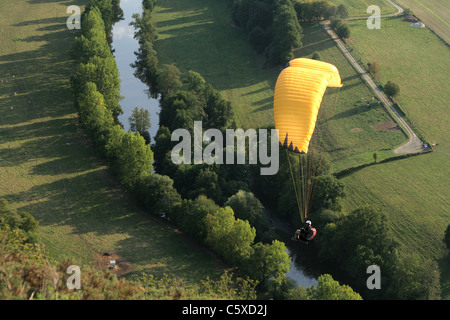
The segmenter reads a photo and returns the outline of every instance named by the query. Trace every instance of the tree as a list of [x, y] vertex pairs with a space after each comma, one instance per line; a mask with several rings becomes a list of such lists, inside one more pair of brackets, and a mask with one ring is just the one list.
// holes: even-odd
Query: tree
[[189, 130], [192, 134], [193, 132], [194, 121], [202, 121], [206, 120], [205, 110], [205, 103], [200, 94], [192, 91], [178, 91], [172, 95], [165, 98], [161, 101], [161, 110], [159, 116], [159, 121], [160, 125], [165, 126], [172, 132], [179, 128], [183, 128]]
[[122, 114], [123, 112], [119, 102], [122, 97], [120, 95], [120, 82], [119, 73], [116, 62], [112, 55], [105, 58], [95, 56], [89, 59], [87, 63], [81, 63], [76, 73], [71, 80], [72, 86], [76, 94], [82, 91], [85, 85], [89, 82], [95, 83], [98, 91], [103, 95], [106, 108], [112, 112], [115, 122], [118, 123], [118, 116]]
[[380, 67], [378, 63], [376, 62], [371, 62], [373, 63], [368, 63], [368, 68], [370, 73], [372, 73], [375, 77], [380, 71]]
[[233, 118], [234, 118], [233, 109], [230, 102], [222, 98], [220, 92], [213, 88], [212, 84], [209, 84], [204, 87], [200, 98], [204, 100], [203, 106], [204, 105], [204, 109], [206, 120], [206, 128], [213, 128], [221, 130], [228, 128]]
[[342, 39], [345, 39], [350, 37], [350, 30], [347, 24], [343, 23], [341, 23], [337, 25], [335, 31], [338, 36]]
[[316, 60], [320, 60], [321, 58], [319, 53], [318, 52], [314, 52], [312, 56], [312, 59]]
[[81, 121], [86, 128], [89, 135], [94, 138], [97, 143], [100, 143], [99, 137], [115, 124], [111, 111], [106, 108], [103, 95], [97, 91], [97, 86], [92, 82], [88, 82], [78, 96], [77, 102]]
[[259, 242], [252, 246], [252, 253], [243, 269], [254, 279], [258, 281], [263, 285], [268, 285], [269, 281], [279, 285], [286, 279], [286, 274], [290, 269], [290, 265], [291, 259], [286, 252], [286, 247], [284, 243], [277, 240], [275, 240], [270, 244], [264, 244]]
[[218, 210], [213, 214], [208, 214], [204, 219], [207, 230], [207, 234], [205, 242], [213, 248], [215, 252], [221, 254], [224, 259], [229, 262], [237, 265], [242, 264], [242, 262], [249, 258], [252, 251], [251, 246], [254, 240], [256, 234], [255, 229], [251, 227], [248, 221], [237, 219], [235, 219], [233, 211], [229, 206]]
[[335, 210], [340, 210], [339, 200], [345, 197], [344, 184], [335, 177], [331, 175], [322, 175], [314, 179], [317, 181], [313, 184], [315, 189], [313, 197], [313, 203], [312, 210], [315, 211], [325, 208]]
[[332, 5], [331, 5], [327, 7], [324, 13], [324, 17], [326, 20], [330, 19], [330, 18], [335, 16], [337, 11], [337, 7]]
[[180, 72], [178, 68], [173, 64], [168, 65], [163, 65], [158, 76], [157, 81], [158, 87], [163, 98], [167, 97], [176, 92], [176, 90], [182, 86], [182, 82], [180, 80]]
[[300, 25], [295, 11], [292, 5], [282, 5], [277, 8], [274, 18], [272, 27], [273, 33], [273, 40], [269, 52], [269, 58], [272, 63], [285, 64], [293, 58], [293, 49], [297, 48], [301, 46], [302, 29]]
[[[349, 214], [338, 220], [334, 223], [328, 223], [322, 230], [320, 240], [320, 248], [319, 255], [328, 261], [332, 261], [338, 265], [347, 272], [351, 279], [358, 283], [365, 283], [364, 277], [367, 266], [373, 264], [377, 265], [383, 270], [389, 270], [395, 262], [397, 245], [393, 239], [392, 231], [386, 226], [386, 215], [379, 210], [368, 207], [364, 207], [353, 211]], [[383, 279], [389, 279], [386, 275]]]
[[253, 47], [256, 51], [258, 53], [263, 53], [265, 49], [269, 44], [270, 42], [270, 37], [266, 31], [261, 27], [259, 26], [255, 26], [249, 34], [248, 39], [249, 37], [249, 42]]
[[188, 85], [188, 89], [191, 91], [200, 92], [204, 87], [206, 81], [205, 80], [201, 75], [200, 73], [190, 70], [189, 70], [187, 75], [186, 84]]
[[341, 20], [343, 19], [337, 18], [336, 17], [332, 19], [330, 23], [330, 27], [332, 30], [336, 30], [336, 27], [344, 22]]
[[149, 145], [146, 145], [145, 140], [138, 134], [140, 133], [125, 132], [120, 125], [116, 125], [111, 129], [108, 141], [106, 145], [107, 156], [112, 163], [112, 168], [118, 176], [120, 181], [128, 188], [132, 188], [137, 181], [149, 175], [153, 168], [152, 164], [153, 160], [153, 153], [151, 150]]
[[221, 208], [212, 200], [208, 198], [204, 195], [200, 195], [194, 200], [183, 200], [183, 202], [172, 211], [172, 218], [180, 225], [183, 230], [185, 230], [194, 237], [200, 241], [204, 241], [206, 237], [207, 233], [205, 222], [205, 217], [209, 214], [213, 214]]
[[98, 8], [95, 7], [87, 13], [84, 14], [82, 24], [82, 33], [81, 37], [75, 39], [74, 47], [75, 55], [85, 63], [93, 56], [97, 56], [105, 58], [111, 55], [110, 47], [106, 39], [105, 28], [101, 13]]
[[450, 251], [450, 223], [447, 227], [447, 228], [445, 232], [444, 240], [443, 240], [448, 250], [449, 249]]
[[170, 216], [172, 211], [176, 205], [181, 204], [181, 197], [173, 186], [173, 181], [170, 177], [157, 174], [151, 174], [138, 180], [134, 187], [134, 194], [139, 202], [143, 204], [145, 208], [153, 214], [161, 216]]
[[397, 84], [390, 81], [388, 81], [384, 87], [384, 92], [390, 97], [394, 97], [398, 95], [400, 90], [399, 86]]
[[403, 13], [404, 16], [406, 17], [413, 16], [414, 14], [412, 9], [408, 8], [404, 8]]
[[197, 166], [192, 166], [193, 171], [191, 171], [195, 176], [193, 183], [188, 186], [184, 186], [187, 192], [187, 197], [194, 198], [201, 194], [203, 194], [212, 199], [221, 199], [222, 194], [219, 182], [219, 178], [214, 166], [197, 167], [200, 169], [196, 172]]
[[424, 261], [415, 253], [406, 253], [402, 252], [395, 264], [391, 282], [387, 292], [390, 296], [396, 299], [407, 300], [425, 300], [440, 299], [440, 278], [439, 267], [435, 261], [428, 260]]
[[136, 107], [132, 110], [132, 114], [128, 119], [130, 126], [130, 130], [133, 132], [138, 132], [145, 139], [147, 144], [150, 144], [150, 135], [148, 131], [148, 130], [151, 126], [150, 118], [150, 114], [148, 110], [143, 108], [139, 109]]
[[[85, 9], [83, 16], [91, 11], [97, 9], [101, 12], [101, 16], [104, 22], [105, 31], [106, 37], [109, 43], [113, 42], [112, 41], [112, 33], [111, 35], [112, 26], [117, 22], [123, 19], [123, 12], [120, 6], [120, 0], [104, 1], [106, 0], [90, 0]], [[84, 20], [82, 17], [82, 25], [84, 24]]]
[[[157, 56], [157, 52], [154, 48], [154, 44], [157, 38], [156, 29], [150, 15], [149, 11], [145, 10], [142, 16], [138, 14], [133, 14], [133, 21], [129, 24], [136, 29], [134, 37], [140, 43], [138, 51], [135, 53], [137, 60], [130, 65], [135, 69], [134, 75], [149, 87], [148, 92], [149, 97], [157, 99], [159, 95], [158, 80], [159, 72], [158, 65], [159, 61]], [[152, 8], [154, 4], [153, 1], [146, 1], [142, 5]]]
[[318, 285], [315, 285], [307, 289], [307, 299], [310, 300], [362, 300], [361, 296], [357, 293], [350, 287], [346, 285], [341, 285], [336, 281], [329, 274], [325, 274], [318, 277]]
[[251, 225], [256, 228], [257, 234], [257, 239], [262, 240], [262, 234], [269, 230], [269, 224], [266, 217], [263, 212], [264, 207], [259, 200], [255, 197], [253, 193], [242, 190], [239, 190], [236, 194], [232, 196], [225, 202], [225, 206], [230, 206], [233, 210], [237, 218], [245, 220], [248, 220]]
[[18, 211], [10, 207], [8, 201], [5, 199], [0, 199], [0, 227], [5, 225], [9, 225], [12, 229], [21, 229], [29, 235], [38, 229], [38, 223], [31, 214], [23, 211]]
[[337, 7], [336, 14], [336, 15], [342, 19], [346, 19], [348, 16], [348, 11], [345, 5], [341, 4]]
[[154, 164], [155, 172], [164, 175], [168, 175], [174, 177], [176, 172], [179, 168], [178, 165], [174, 164], [171, 158], [171, 151], [176, 142], [171, 142], [171, 133], [169, 129], [165, 126], [161, 125], [158, 130], [156, 135], [154, 139], [154, 144], [152, 145], [152, 149], [154, 153]]

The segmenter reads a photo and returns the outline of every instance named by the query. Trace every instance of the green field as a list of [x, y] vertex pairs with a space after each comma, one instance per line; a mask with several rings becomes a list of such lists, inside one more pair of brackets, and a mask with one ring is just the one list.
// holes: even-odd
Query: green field
[[[382, 19], [381, 30], [370, 30], [365, 27], [364, 21], [354, 21], [349, 23], [352, 36], [349, 42], [363, 57], [366, 61], [376, 61], [382, 66], [378, 77], [383, 84], [388, 80], [396, 82], [400, 87], [400, 94], [397, 99], [411, 120], [419, 129], [430, 143], [436, 143], [435, 152], [428, 154], [389, 163], [365, 169], [343, 179], [349, 192], [345, 206], [350, 209], [364, 204], [375, 205], [384, 209], [389, 215], [391, 225], [403, 245], [412, 251], [418, 252], [425, 258], [439, 259], [444, 252], [443, 239], [444, 231], [450, 221], [450, 158], [448, 129], [450, 125], [448, 110], [448, 102], [450, 98], [450, 84], [447, 77], [450, 71], [450, 52], [448, 47], [427, 28], [422, 29], [412, 28], [409, 23], [397, 19]], [[450, 297], [450, 273], [442, 271], [444, 296]]]
[[[255, 54], [247, 42], [242, 31], [232, 26], [230, 8], [222, 1], [208, 2], [207, 8], [204, 0], [193, 0], [188, 3], [171, 0], [157, 3], [153, 16], [156, 21], [159, 38], [156, 44], [160, 64], [174, 63], [183, 72], [191, 69], [201, 73], [207, 81], [213, 84], [234, 107], [237, 125], [243, 128], [255, 128], [273, 125], [273, 92], [276, 80], [282, 68], [261, 69], [263, 58]], [[331, 89], [325, 98], [322, 124], [325, 129], [317, 128], [316, 133], [325, 140], [335, 162], [335, 170], [339, 170], [352, 166], [373, 161], [373, 153], [379, 150], [379, 160], [392, 155], [391, 149], [407, 140], [401, 132], [376, 129], [378, 125], [392, 121], [382, 107], [372, 100], [373, 95], [361, 80], [356, 72], [327, 35], [322, 26], [310, 24], [304, 26], [303, 48], [295, 52], [297, 57], [311, 57], [315, 51], [320, 54], [322, 60], [333, 63], [339, 68], [344, 85], [337, 96]]]
[[382, 67], [377, 77], [383, 84], [390, 80], [400, 85], [400, 93], [397, 100], [404, 108], [409, 118], [423, 133], [430, 143], [449, 143], [447, 131], [442, 129], [448, 127], [448, 117], [442, 117], [446, 114], [450, 95], [450, 82], [448, 81], [450, 52], [447, 46], [442, 43], [428, 28], [412, 28], [409, 22], [405, 22], [400, 18], [384, 18], [381, 22], [381, 29], [370, 30], [366, 26], [365, 21], [352, 21], [348, 23], [351, 30], [351, 36], [349, 43], [361, 53], [367, 62], [376, 62]]
[[[376, 5], [376, 6], [380, 7], [381, 14], [391, 14], [396, 12], [396, 9], [385, 0], [333, 0], [328, 2], [330, 2], [337, 6], [342, 4], [346, 6], [350, 18], [351, 17], [369, 16], [372, 14], [367, 13], [367, 8], [372, 5]], [[307, 0], [301, 0], [301, 2], [307, 2]]]
[[[70, 258], [79, 263], [98, 263], [99, 255], [105, 252], [117, 255], [122, 264], [121, 272], [129, 271], [134, 272], [144, 271], [158, 275], [165, 273], [183, 278], [186, 283], [197, 283], [208, 275], [213, 276], [221, 272], [224, 267], [204, 249], [194, 244], [182, 233], [135, 207], [129, 197], [120, 187], [105, 164], [96, 157], [89, 141], [78, 124], [78, 120], [69, 86], [69, 79], [77, 66], [68, 56], [75, 35], [74, 31], [66, 29], [67, 1], [18, 1], [0, 1], [0, 198], [6, 198], [14, 208], [31, 213], [40, 222], [39, 235], [51, 256], [57, 259]], [[71, 1], [71, 5], [85, 3], [80, 1]]]
[[372, 5], [376, 5], [380, 7], [381, 14], [391, 14], [396, 12], [396, 9], [385, 0], [333, 0], [329, 2], [333, 2], [336, 6], [342, 4], [346, 6], [350, 17], [361, 16], [367, 16], [371, 15], [367, 13], [367, 8]]
[[397, 2], [405, 8], [409, 8], [412, 9], [414, 15], [418, 17], [424, 24], [435, 32], [439, 36], [450, 45], [450, 24], [449, 20], [450, 12], [450, 6], [447, 0], [397, 0]]

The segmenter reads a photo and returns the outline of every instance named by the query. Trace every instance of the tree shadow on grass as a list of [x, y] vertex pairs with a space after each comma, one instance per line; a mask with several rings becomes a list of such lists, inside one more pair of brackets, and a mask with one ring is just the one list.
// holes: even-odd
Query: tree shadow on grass
[[77, 236], [81, 236], [90, 243], [97, 252], [113, 252], [121, 257], [125, 261], [137, 266], [140, 272], [145, 271], [151, 273], [173, 273], [181, 277], [199, 279], [218, 271], [218, 259], [209, 254], [207, 249], [194, 243], [186, 234], [179, 232], [170, 224], [143, 211], [133, 205], [130, 198], [121, 188], [110, 183], [112, 178], [108, 169], [98, 169], [89, 172], [85, 172], [74, 177], [35, 186], [28, 190], [20, 193], [5, 195], [8, 200], [19, 198], [28, 204], [17, 209], [28, 212], [38, 220], [41, 226], [67, 225], [74, 228]]
[[[81, 136], [77, 137], [75, 126], [75, 119], [68, 118], [64, 118], [32, 123], [21, 126], [7, 127], [0, 128], [0, 143], [13, 143], [15, 147], [4, 147], [0, 148], [0, 165], [3, 167], [13, 167], [18, 166], [29, 161], [58, 158], [66, 159], [72, 163], [74, 160], [85, 161], [76, 156], [76, 152], [82, 152], [78, 141]], [[45, 171], [51, 168], [45, 163], [38, 166], [33, 169], [36, 174], [58, 174], [53, 170]], [[79, 165], [72, 164], [72, 171]]]
[[[67, 6], [74, 4], [78, 4], [73, 2], [75, 2], [75, 1], [71, 0], [67, 0], [66, 2], [59, 0], [29, 0], [28, 2], [31, 4], [37, 4], [53, 2], [58, 2], [60, 5], [64, 6], [68, 5]], [[77, 1], [76, 2], [80, 2], [81, 1]]]
[[[246, 36], [241, 30], [231, 26], [231, 11], [218, 12], [221, 8], [216, 5], [199, 9], [198, 4], [186, 4], [171, 6], [172, 4], [159, 3], [158, 7], [162, 8], [164, 13], [185, 11], [189, 12], [181, 17], [162, 22], [158, 22], [157, 26], [160, 36], [156, 43], [159, 52], [169, 52], [163, 60], [170, 59], [169, 63], [176, 61], [181, 71], [193, 70], [198, 72], [219, 91], [251, 86], [266, 80], [268, 74], [278, 73], [278, 67], [261, 70], [260, 66], [264, 57], [257, 55], [248, 43]], [[223, 15], [227, 15], [224, 22]]]
[[[51, 24], [66, 22], [67, 18], [65, 20], [64, 17], [49, 17], [47, 18], [38, 19], [32, 20], [24, 21], [17, 23], [12, 26], [17, 27], [18, 27], [34, 25]], [[41, 1], [44, 2], [49, 2], [47, 1]]]

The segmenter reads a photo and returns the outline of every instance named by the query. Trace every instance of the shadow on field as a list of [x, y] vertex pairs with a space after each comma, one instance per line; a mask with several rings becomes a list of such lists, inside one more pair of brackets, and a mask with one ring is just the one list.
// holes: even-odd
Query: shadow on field
[[[202, 279], [214, 266], [207, 249], [196, 244], [186, 235], [179, 232], [166, 222], [138, 209], [132, 205], [128, 195], [121, 190], [119, 186], [113, 187], [104, 180], [113, 180], [108, 169], [96, 169], [71, 178], [58, 180], [51, 183], [38, 185], [20, 193], [7, 195], [6, 199], [20, 198], [22, 202], [31, 203], [17, 209], [31, 213], [39, 222], [41, 226], [65, 225], [74, 227], [75, 232], [91, 243], [95, 241], [95, 250], [102, 252], [114, 252], [126, 261], [135, 265], [146, 266], [134, 273], [145, 271], [160, 276], [169, 270], [175, 274], [180, 274], [191, 279]], [[204, 268], [211, 268], [207, 273]], [[193, 251], [192, 247], [199, 247]]]
[[[16, 27], [27, 26], [33, 25], [50, 24], [61, 23], [65, 23], [66, 19], [65, 19], [62, 17], [50, 17], [48, 18], [38, 19], [34, 20], [30, 20], [17, 23], [12, 26]], [[44, 2], [50, 2], [48, 1], [41, 1]]]
[[68, 5], [67, 6], [74, 4], [73, 1], [68, 0], [68, 1], [64, 3], [63, 4], [61, 0], [29, 0], [28, 2], [31, 4], [49, 3], [53, 2], [57, 2], [61, 5], [64, 6]]
[[198, 72], [219, 91], [249, 87], [267, 80], [267, 72], [274, 73], [273, 69], [260, 69], [264, 62], [264, 57], [255, 53], [248, 43], [246, 35], [238, 28], [232, 26], [231, 13], [228, 9], [224, 12], [224, 4], [216, 4], [206, 7], [202, 7], [197, 3], [190, 3], [170, 1], [158, 3], [158, 14], [163, 14], [171, 18], [157, 22], [158, 33], [160, 36], [156, 43], [159, 52], [170, 52], [170, 55], [165, 57], [169, 63], [177, 60], [177, 66], [181, 71], [194, 70]]
[[304, 35], [301, 40], [302, 44], [302, 47], [294, 51], [295, 55], [298, 57], [305, 57], [312, 56], [316, 51], [320, 56], [320, 52], [334, 47], [334, 43], [330, 40], [326, 32], [323, 28], [311, 23], [312, 24], [301, 24], [302, 28], [305, 30]]

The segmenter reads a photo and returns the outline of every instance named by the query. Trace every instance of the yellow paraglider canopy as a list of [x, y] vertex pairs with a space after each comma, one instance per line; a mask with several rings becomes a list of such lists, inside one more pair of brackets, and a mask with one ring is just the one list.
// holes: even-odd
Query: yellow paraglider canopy
[[335, 66], [325, 62], [303, 58], [299, 58], [290, 61], [288, 66], [280, 73], [275, 87], [274, 102], [274, 114], [275, 126], [279, 131], [278, 135], [281, 144], [289, 150], [298, 153], [307, 153], [310, 140], [314, 131], [318, 113], [323, 96], [327, 87], [342, 87], [339, 72]]
[[[318, 162], [316, 156], [307, 158], [308, 149], [315, 127], [322, 99], [327, 87], [342, 87], [341, 78], [337, 69], [334, 65], [321, 61], [303, 58], [299, 58], [290, 61], [288, 65], [280, 74], [276, 83], [274, 97], [274, 119], [280, 142], [286, 150], [288, 160], [290, 168], [296, 197], [301, 219], [304, 223], [308, 215], [309, 209], [312, 204], [313, 195], [315, 188], [314, 175], [320, 172], [321, 158]], [[315, 165], [319, 167], [317, 171]]]

